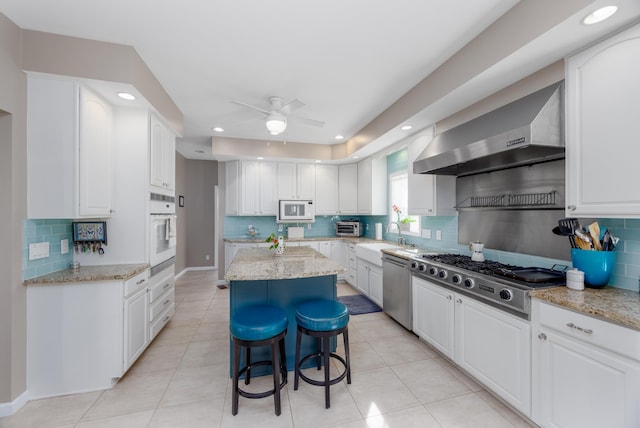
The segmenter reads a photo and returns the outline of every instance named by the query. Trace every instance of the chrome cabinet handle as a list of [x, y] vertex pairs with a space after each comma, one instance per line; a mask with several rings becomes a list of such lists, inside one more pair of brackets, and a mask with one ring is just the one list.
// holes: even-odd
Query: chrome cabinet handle
[[460, 304], [462, 303], [462, 299], [457, 299], [456, 302]]
[[576, 325], [570, 322], [571, 323], [567, 323], [566, 326], [572, 329], [574, 329], [585, 333], [586, 334], [592, 334], [594, 330], [590, 329], [586, 329]]
[[163, 322], [165, 322], [170, 319], [170, 316], [168, 315], [163, 318]]
[[163, 289], [165, 289], [169, 287], [170, 285], [170, 283], [166, 283], [163, 287]]
[[453, 297], [450, 295], [448, 295], [447, 298], [447, 300], [452, 300]]
[[163, 306], [166, 306], [169, 302], [170, 304], [170, 301], [172, 300], [168, 299], [163, 303]]
[[538, 336], [539, 339], [542, 340], [546, 340], [547, 338], [547, 337], [544, 333], [540, 333]]
[[576, 205], [570, 205], [566, 207], [571, 211], [577, 210], [576, 209]]
[[138, 281], [137, 280], [136, 285], [139, 285], [145, 282], [146, 280], [144, 279], [142, 279]]

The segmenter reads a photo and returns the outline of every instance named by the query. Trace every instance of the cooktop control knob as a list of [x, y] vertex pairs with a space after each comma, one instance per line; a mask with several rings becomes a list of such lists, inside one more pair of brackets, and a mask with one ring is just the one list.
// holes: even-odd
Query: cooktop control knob
[[475, 286], [475, 282], [473, 279], [469, 278], [468, 278], [464, 280], [464, 285], [465, 287], [470, 289], [474, 287]]
[[507, 301], [508, 301], [512, 300], [513, 296], [511, 290], [507, 289], [502, 289], [499, 293], [501, 299]]
[[448, 275], [448, 272], [446, 270], [442, 270], [438, 272], [438, 277], [442, 279], [446, 279]]
[[421, 263], [420, 263], [418, 267], [418, 270], [422, 272], [426, 271], [427, 268], [425, 264]]
[[433, 276], [437, 275], [438, 271], [437, 268], [436, 268], [432, 266], [432, 267], [429, 268], [428, 273], [431, 275], [435, 275]]
[[461, 275], [457, 274], [454, 274], [451, 279], [454, 284], [460, 284], [462, 282], [462, 278]]
[[413, 269], [418, 269], [419, 263], [416, 261], [412, 261], [410, 266], [412, 270]]

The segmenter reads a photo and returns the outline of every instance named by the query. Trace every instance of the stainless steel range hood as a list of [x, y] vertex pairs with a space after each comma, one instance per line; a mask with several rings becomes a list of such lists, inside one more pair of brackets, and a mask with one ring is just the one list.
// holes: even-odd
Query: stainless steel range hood
[[436, 136], [413, 164], [413, 173], [424, 173], [462, 176], [509, 168], [522, 165], [528, 165], [564, 157], [563, 82], [559, 82], [506, 105]]

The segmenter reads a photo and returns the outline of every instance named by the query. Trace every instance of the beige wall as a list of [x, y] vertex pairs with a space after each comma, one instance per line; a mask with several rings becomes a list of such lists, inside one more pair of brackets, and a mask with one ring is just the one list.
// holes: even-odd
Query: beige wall
[[[214, 239], [215, 230], [216, 210], [214, 198], [215, 187], [218, 183], [218, 162], [214, 161], [194, 160], [187, 160], [186, 185], [185, 189], [186, 235], [186, 267], [213, 267], [215, 263], [215, 243]], [[209, 254], [209, 260], [204, 259]]]
[[[186, 262], [187, 254], [187, 207], [180, 208], [176, 200], [177, 228], [177, 235], [178, 237], [176, 249], [176, 260], [175, 270], [176, 274], [181, 273], [187, 266]], [[176, 198], [180, 195], [185, 195], [187, 186], [187, 160], [183, 156], [176, 152], [175, 182], [176, 184]]]
[[26, 291], [22, 284], [22, 224], [26, 213], [26, 77], [20, 68], [20, 29], [0, 13], [0, 85], [0, 201], [0, 244], [0, 404], [12, 402], [26, 390]]

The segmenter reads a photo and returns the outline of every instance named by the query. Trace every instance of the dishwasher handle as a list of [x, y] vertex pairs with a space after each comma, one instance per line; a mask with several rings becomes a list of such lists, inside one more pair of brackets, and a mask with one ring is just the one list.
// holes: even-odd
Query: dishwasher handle
[[394, 259], [387, 258], [383, 258], [383, 263], [389, 263], [399, 267], [406, 268], [409, 266], [409, 262], [408, 261], [403, 263]]

